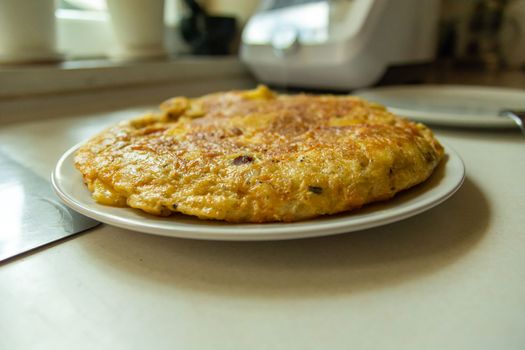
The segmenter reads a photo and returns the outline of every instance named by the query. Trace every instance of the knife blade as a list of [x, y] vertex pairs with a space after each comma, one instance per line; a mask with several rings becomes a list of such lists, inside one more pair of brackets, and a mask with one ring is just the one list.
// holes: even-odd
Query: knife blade
[[52, 190], [50, 182], [42, 178], [26, 167], [0, 152], [0, 262], [18, 255], [97, 226], [99, 222], [86, 217], [70, 209], [61, 203]]

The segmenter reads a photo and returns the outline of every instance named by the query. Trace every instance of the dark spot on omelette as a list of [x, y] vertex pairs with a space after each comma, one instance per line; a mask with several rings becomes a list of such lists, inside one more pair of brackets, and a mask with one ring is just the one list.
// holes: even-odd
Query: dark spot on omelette
[[318, 186], [308, 186], [308, 190], [313, 193], [319, 195], [323, 193], [323, 188]]
[[247, 164], [253, 162], [254, 158], [250, 156], [246, 155], [236, 157], [233, 161], [233, 164], [236, 165], [240, 165]]

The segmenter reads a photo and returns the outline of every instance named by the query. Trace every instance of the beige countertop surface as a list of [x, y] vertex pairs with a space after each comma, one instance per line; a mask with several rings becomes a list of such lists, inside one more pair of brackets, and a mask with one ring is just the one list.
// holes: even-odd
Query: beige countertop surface
[[[463, 186], [450, 200], [424, 213], [400, 222], [364, 231], [312, 239], [266, 242], [216, 242], [160, 237], [102, 225], [88, 232], [0, 265], [0, 349], [7, 349], [175, 349], [525, 349], [525, 262], [524, 209], [525, 139], [517, 130], [504, 131], [434, 128], [438, 138], [454, 148], [464, 160], [468, 175]], [[148, 107], [122, 108], [113, 103], [100, 103], [104, 110], [93, 108], [93, 101], [110, 101], [94, 95], [81, 98], [69, 96], [55, 109], [41, 101], [17, 104], [11, 101], [4, 105], [4, 112], [15, 113], [18, 107], [25, 107], [24, 120], [14, 122], [12, 116], [0, 126], [0, 150], [47, 179], [57, 160], [68, 148], [118, 120], [129, 118]], [[246, 82], [230, 82], [232, 87], [247, 86]], [[169, 92], [158, 92], [153, 103]], [[207, 89], [221, 88], [212, 84]]]

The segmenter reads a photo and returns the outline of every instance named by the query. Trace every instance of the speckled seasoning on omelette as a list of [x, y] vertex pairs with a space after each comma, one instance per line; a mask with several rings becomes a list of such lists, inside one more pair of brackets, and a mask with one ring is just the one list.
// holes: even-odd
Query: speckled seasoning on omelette
[[426, 181], [443, 157], [443, 148], [427, 127], [393, 115], [382, 106], [351, 96], [315, 95], [279, 95], [261, 86], [254, 90], [210, 94], [199, 98], [175, 97], [161, 104], [161, 112], [122, 122], [104, 131], [81, 147], [76, 154], [75, 162], [95, 200], [102, 204], [137, 208], [152, 214], [165, 216], [177, 212], [205, 219], [225, 220], [231, 222], [257, 222], [294, 221], [356, 209], [367, 203], [389, 199], [399, 192]]

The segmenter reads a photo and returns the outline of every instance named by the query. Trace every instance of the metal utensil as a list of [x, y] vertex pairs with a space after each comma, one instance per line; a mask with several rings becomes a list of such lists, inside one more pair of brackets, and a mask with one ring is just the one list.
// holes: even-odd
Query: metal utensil
[[509, 118], [515, 122], [517, 126], [519, 126], [524, 136], [525, 136], [525, 111], [511, 110], [504, 110], [500, 112], [501, 116]]
[[0, 152], [0, 262], [20, 254], [86, 230], [100, 223], [81, 215], [70, 209], [61, 203], [52, 190], [50, 183], [22, 165], [12, 160]]

